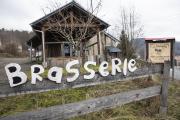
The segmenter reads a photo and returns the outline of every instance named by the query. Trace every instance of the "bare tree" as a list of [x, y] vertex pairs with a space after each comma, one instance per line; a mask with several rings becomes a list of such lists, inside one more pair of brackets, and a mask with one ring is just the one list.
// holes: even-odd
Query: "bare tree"
[[4, 46], [4, 53], [8, 53], [12, 55], [17, 57], [17, 56], [21, 55], [18, 53], [18, 44], [12, 42], [10, 43], [6, 43]]
[[[134, 47], [134, 40], [137, 38], [142, 36], [143, 34], [143, 25], [141, 25], [141, 22], [140, 22], [138, 14], [136, 13], [134, 8], [133, 7], [128, 11], [127, 9], [123, 8], [122, 7], [120, 19], [120, 23], [119, 27], [120, 29], [119, 34], [120, 32], [120, 38], [121, 42], [119, 46], [122, 51], [123, 58], [124, 57], [134, 57], [136, 53], [136, 49], [137, 49], [135, 45]], [[124, 37], [125, 36], [127, 37]]]
[[121, 19], [120, 26], [121, 30], [122, 30], [126, 33], [129, 40], [129, 41], [133, 42], [135, 38], [141, 37], [143, 34], [143, 26], [140, 21], [139, 18], [138, 14], [136, 12], [134, 7], [133, 7], [128, 11], [127, 9], [123, 8], [122, 7], [121, 14]]
[[120, 39], [121, 43], [117, 46], [121, 49], [121, 54], [123, 58], [134, 58], [135, 56], [135, 51], [131, 43], [131, 41], [129, 41], [126, 33], [124, 33], [126, 32], [122, 30], [121, 32]]
[[[71, 45], [72, 45], [75, 52], [79, 57], [80, 53], [80, 49], [84, 48], [86, 46], [82, 46], [81, 43], [85, 40], [91, 36], [90, 29], [93, 29], [91, 28], [95, 27], [95, 23], [93, 23], [94, 15], [96, 15], [98, 12], [100, 8], [101, 4], [101, 0], [99, 0], [97, 5], [95, 6], [93, 6], [92, 0], [91, 1], [89, 11], [87, 16], [84, 16], [80, 14], [78, 15], [76, 12], [76, 16], [73, 11], [63, 11], [59, 9], [56, 14], [49, 18], [45, 24], [45, 26], [46, 30], [51, 31], [49, 32], [55, 33], [59, 36], [63, 37], [66, 41], [69, 41]], [[49, 7], [46, 8], [50, 10], [51, 11], [55, 11], [53, 10], [58, 9], [60, 4], [56, 2], [52, 5]], [[58, 40], [57, 36], [54, 36], [57, 41], [59, 41]]]

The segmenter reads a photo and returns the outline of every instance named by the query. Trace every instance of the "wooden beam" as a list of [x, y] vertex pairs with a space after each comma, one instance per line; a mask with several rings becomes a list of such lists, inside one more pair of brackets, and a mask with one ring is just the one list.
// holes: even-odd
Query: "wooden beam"
[[[94, 27], [96, 28], [92, 27], [93, 30], [94, 28], [95, 32], [98, 27], [99, 29], [102, 24], [95, 24], [89, 23], [96, 26]], [[78, 18], [74, 16], [74, 19], [83, 24], [87, 24], [87, 23]]]
[[42, 30], [42, 51], [43, 59], [43, 63], [42, 63], [45, 68], [47, 67], [46, 56], [45, 43], [45, 31], [43, 27]]
[[172, 61], [172, 67], [171, 65], [172, 69], [172, 81], [174, 81], [174, 74], [175, 70], [174, 72], [175, 62], [175, 40], [171, 41], [171, 47], [172, 45], [171, 54], [172, 58], [171, 63]]
[[163, 74], [162, 79], [162, 85], [161, 96], [160, 100], [161, 98], [160, 107], [160, 112], [159, 110], [160, 114], [163, 114], [161, 115], [166, 116], [167, 112], [167, 108], [168, 104], [167, 100], [168, 98], [168, 86], [170, 77], [169, 73], [170, 75], [170, 69], [171, 67], [170, 62], [165, 61], [164, 66]]
[[65, 56], [64, 51], [64, 43], [61, 43], [61, 55], [64, 56]]
[[88, 25], [88, 26], [84, 24], [76, 24], [78, 23], [74, 24], [73, 23], [73, 27], [70, 23], [68, 24], [63, 24], [53, 23], [49, 25], [45, 25], [43, 26], [47, 29], [46, 30], [50, 28], [50, 27], [54, 28], [52, 27], [62, 27], [66, 28], [75, 27], [95, 27], [96, 29], [97, 25], [91, 24]]
[[100, 53], [100, 38], [99, 33], [100, 31], [98, 27], [97, 32], [97, 41], [98, 53], [96, 61], [98, 65], [99, 63], [100, 65], [101, 60], [100, 62], [100, 56], [101, 58]]
[[70, 57], [72, 57], [72, 54], [73, 50], [72, 45], [70, 45]]
[[100, 55], [100, 38], [99, 33], [100, 31], [101, 30], [97, 29], [97, 38], [98, 50], [98, 55]]
[[74, 19], [73, 21], [74, 16], [73, 15], [73, 11], [70, 12], [70, 17], [71, 25], [74, 25]]
[[32, 62], [32, 40], [30, 43], [30, 62]]
[[69, 42], [47, 42], [44, 44], [58, 44], [67, 43], [71, 43]]
[[85, 47], [87, 48], [93, 46], [99, 42], [96, 42], [88, 46]]
[[[65, 20], [66, 22], [68, 18], [69, 20], [70, 16], [67, 16], [62, 19], [58, 21], [56, 21], [54, 20], [54, 22], [58, 22], [60, 24], [64, 24]], [[45, 22], [43, 26], [43, 27], [48, 26], [53, 23], [50, 23], [50, 19], [49, 21]], [[52, 21], [53, 21], [53, 20], [52, 20]]]

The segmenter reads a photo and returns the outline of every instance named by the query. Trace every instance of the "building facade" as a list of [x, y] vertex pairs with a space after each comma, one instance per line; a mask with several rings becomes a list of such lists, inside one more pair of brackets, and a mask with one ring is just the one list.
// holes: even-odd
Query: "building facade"
[[110, 57], [116, 57], [120, 51], [116, 46], [120, 41], [104, 31], [109, 27], [109, 24], [98, 18], [87, 11], [80, 5], [74, 1], [73, 1], [45, 16], [41, 18], [30, 24], [32, 28], [36, 35], [31, 38], [27, 43], [30, 47], [35, 49], [36, 52], [42, 51], [42, 55], [44, 64], [50, 59], [60, 58], [64, 58], [66, 59], [76, 57], [80, 57], [86, 60], [91, 60], [99, 62], [106, 59], [106, 60]]

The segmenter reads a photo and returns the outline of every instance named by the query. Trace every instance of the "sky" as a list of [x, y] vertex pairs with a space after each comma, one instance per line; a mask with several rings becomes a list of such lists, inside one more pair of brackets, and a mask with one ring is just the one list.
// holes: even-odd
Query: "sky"
[[[102, 6], [97, 16], [102, 19], [106, 22], [110, 24], [112, 28], [117, 25], [118, 25], [120, 18], [120, 12], [121, 8], [131, 8], [131, 7], [135, 8], [136, 12], [138, 14], [140, 22], [144, 27], [144, 32], [143, 30], [144, 36], [142, 37], [175, 37], [177, 41], [180, 41], [180, 0], [102, 0]], [[43, 9], [44, 9], [48, 10], [45, 8], [50, 5], [52, 1], [58, 1], [63, 5], [64, 5], [72, 0], [1, 0], [0, 3], [0, 28], [11, 29], [26, 30], [30, 31], [32, 30], [30, 25], [29, 24], [38, 19], [44, 16]], [[74, 0], [83, 6], [86, 9], [89, 2], [89, 0]]]

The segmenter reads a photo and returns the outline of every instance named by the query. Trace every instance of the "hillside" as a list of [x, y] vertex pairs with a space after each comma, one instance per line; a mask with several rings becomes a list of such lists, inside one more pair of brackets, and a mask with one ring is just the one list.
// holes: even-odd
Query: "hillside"
[[[7, 30], [3, 28], [1, 29], [0, 30], [0, 47], [7, 43], [13, 42], [22, 45], [22, 49], [24, 50], [28, 50], [27, 49], [26, 41], [32, 37], [33, 36], [33, 32], [24, 31], [14, 30]], [[144, 58], [145, 48], [145, 43], [143, 38], [139, 38], [135, 39], [134, 45], [136, 49], [138, 54], [143, 58]], [[175, 55], [180, 55], [180, 41], [179, 43], [176, 39], [175, 48]]]
[[0, 30], [0, 44], [1, 42], [0, 47], [1, 47], [8, 43], [13, 43], [11, 42], [16, 43], [18, 43], [16, 44], [22, 45], [22, 49], [24, 50], [28, 50], [27, 49], [26, 41], [34, 34], [31, 32], [26, 31], [12, 30], [7, 30], [3, 28], [1, 29]]

